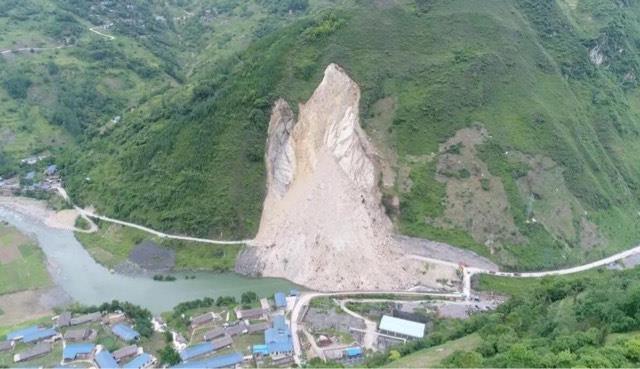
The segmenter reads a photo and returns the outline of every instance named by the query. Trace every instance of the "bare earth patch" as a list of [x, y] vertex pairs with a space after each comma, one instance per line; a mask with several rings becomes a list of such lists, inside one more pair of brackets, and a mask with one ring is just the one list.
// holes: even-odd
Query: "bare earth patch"
[[0, 207], [4, 207], [25, 215], [36, 218], [48, 226], [54, 228], [70, 230], [75, 230], [75, 221], [78, 216], [78, 212], [73, 209], [64, 210], [57, 212], [48, 208], [44, 201], [21, 197], [9, 196], [0, 196]]
[[436, 179], [446, 185], [447, 200], [443, 217], [426, 220], [433, 225], [444, 228], [458, 228], [466, 230], [476, 242], [484, 244], [493, 252], [497, 246], [508, 244], [519, 244], [525, 242], [513, 220], [506, 192], [500, 179], [489, 173], [486, 163], [479, 159], [475, 146], [483, 143], [487, 136], [486, 130], [479, 126], [459, 130], [456, 135], [440, 146], [437, 167]]
[[567, 244], [578, 246], [584, 249], [589, 249], [604, 245], [607, 241], [600, 233], [595, 224], [591, 222], [585, 209], [567, 187], [564, 179], [562, 167], [549, 158], [540, 156], [531, 156], [518, 153], [513, 153], [516, 159], [529, 165], [530, 169], [526, 176], [519, 179], [517, 183], [522, 197], [529, 200], [528, 215], [529, 221], [542, 224], [551, 235]]
[[11, 245], [0, 245], [0, 264], [8, 264], [17, 259], [21, 257], [21, 254], [17, 246], [13, 244]]
[[0, 324], [5, 325], [10, 325], [19, 323], [25, 321], [32, 320], [53, 314], [53, 308], [70, 302], [70, 298], [66, 294], [60, 287], [55, 288], [23, 291], [4, 295], [0, 295], [0, 309], [5, 313], [0, 316]]

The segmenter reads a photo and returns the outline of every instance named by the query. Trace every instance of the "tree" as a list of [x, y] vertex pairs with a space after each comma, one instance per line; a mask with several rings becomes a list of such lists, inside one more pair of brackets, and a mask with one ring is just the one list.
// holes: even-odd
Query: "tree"
[[172, 347], [172, 346], [168, 345], [159, 351], [159, 355], [161, 364], [171, 365], [175, 365], [181, 361], [179, 353]]
[[3, 86], [11, 97], [15, 99], [23, 99], [27, 97], [27, 92], [32, 83], [30, 79], [25, 76], [18, 74], [3, 81]]
[[446, 359], [446, 367], [463, 368], [477, 368], [482, 366], [483, 359], [482, 355], [476, 352], [471, 351], [471, 352], [460, 351], [456, 351]]
[[248, 305], [258, 300], [258, 297], [256, 293], [252, 291], [248, 291], [241, 294], [241, 303], [245, 305]]
[[635, 338], [625, 342], [624, 346], [625, 348], [625, 355], [628, 359], [633, 361], [636, 362], [640, 362], [640, 338]]

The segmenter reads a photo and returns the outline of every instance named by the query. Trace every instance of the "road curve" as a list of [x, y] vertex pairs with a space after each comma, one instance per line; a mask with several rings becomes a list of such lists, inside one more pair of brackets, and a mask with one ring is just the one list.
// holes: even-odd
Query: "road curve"
[[[123, 221], [96, 214], [74, 205], [72, 205], [80, 215], [86, 218], [98, 219], [103, 221], [138, 229], [161, 238], [180, 240], [204, 243], [222, 245], [240, 245], [249, 243], [253, 240], [234, 240], [230, 241], [222, 240], [216, 240], [169, 234], [162, 232], [137, 224]], [[66, 191], [61, 187], [57, 187], [57, 192], [67, 201], [72, 204], [71, 200]], [[91, 228], [96, 230], [98, 229], [93, 227]]]

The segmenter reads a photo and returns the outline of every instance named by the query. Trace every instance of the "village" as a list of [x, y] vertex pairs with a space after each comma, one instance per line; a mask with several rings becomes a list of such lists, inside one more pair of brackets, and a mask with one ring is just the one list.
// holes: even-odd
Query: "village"
[[[288, 293], [278, 292], [272, 296], [259, 298], [254, 292], [243, 294], [242, 303], [236, 303], [234, 298], [205, 299], [182, 304], [171, 313], [154, 316], [150, 321], [153, 333], [145, 338], [136, 328], [137, 319], [121, 311], [97, 311], [81, 314], [64, 311], [50, 318], [51, 322], [28, 326], [8, 332], [0, 342], [0, 365], [20, 367], [64, 367], [141, 369], [154, 367], [185, 368], [241, 368], [286, 367], [324, 362], [350, 366], [362, 365], [367, 355], [416, 339], [422, 339], [432, 323], [432, 319], [442, 314], [443, 301], [408, 298], [404, 300], [390, 300], [372, 297], [337, 297], [321, 296], [302, 302], [301, 297], [304, 293], [294, 289]], [[168, 363], [161, 357], [165, 343], [177, 354], [175, 362]], [[473, 305], [463, 304], [467, 308], [461, 317], [473, 313]], [[294, 309], [301, 313], [294, 316]], [[301, 349], [296, 353], [296, 345]]]
[[47, 163], [48, 154], [41, 154], [24, 158], [20, 162], [21, 173], [6, 178], [0, 177], [0, 196], [4, 196], [23, 195], [31, 197], [41, 197], [50, 193], [54, 193], [57, 188], [61, 186], [61, 178], [59, 174], [57, 165], [51, 163]]

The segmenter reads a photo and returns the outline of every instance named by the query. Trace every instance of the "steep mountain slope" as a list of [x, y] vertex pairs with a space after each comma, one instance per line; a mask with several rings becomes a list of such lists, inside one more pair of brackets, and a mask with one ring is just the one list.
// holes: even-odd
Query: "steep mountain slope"
[[[212, 64], [244, 49], [253, 41], [296, 19], [306, 12], [324, 6], [325, 1], [315, 1], [310, 5], [304, 0], [288, 15], [288, 2], [265, 0], [251, 2], [222, 0], [149, 1], [21, 0], [7, 0], [0, 3], [0, 176], [8, 176], [16, 172], [25, 172], [33, 168], [20, 168], [19, 160], [29, 155], [42, 154], [60, 156], [63, 146], [68, 154], [76, 144], [107, 135], [115, 125], [126, 124], [128, 111], [156, 96], [188, 82], [205, 65]], [[99, 138], [70, 155], [88, 153], [85, 149], [101, 147]]]
[[640, 168], [638, 162], [640, 125], [637, 87], [640, 5], [633, 2], [577, 0], [405, 1], [350, 2], [327, 13], [310, 15], [253, 43], [245, 52], [199, 71], [192, 84], [152, 99], [128, 114], [129, 123], [92, 142], [93, 156], [66, 162], [67, 183], [74, 197], [109, 214], [146, 223], [157, 228], [220, 237], [251, 237], [257, 232], [267, 176], [263, 159], [272, 104], [281, 97], [290, 102], [305, 101], [322, 78], [323, 69], [332, 62], [341, 65], [362, 90], [360, 109], [363, 126], [381, 155], [382, 174], [380, 185], [386, 210], [399, 232], [447, 242], [472, 249], [510, 268], [536, 268], [575, 263], [630, 246], [640, 239], [637, 221]]

